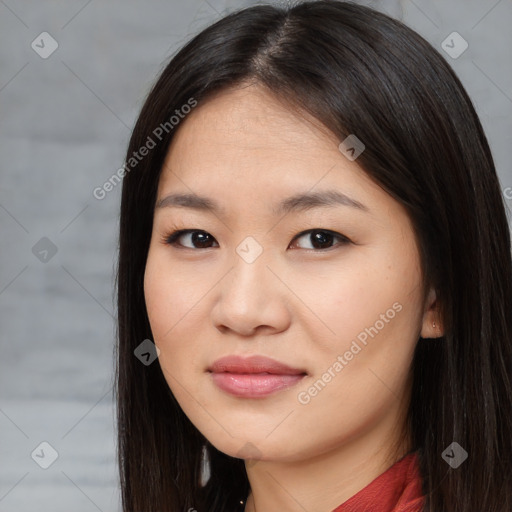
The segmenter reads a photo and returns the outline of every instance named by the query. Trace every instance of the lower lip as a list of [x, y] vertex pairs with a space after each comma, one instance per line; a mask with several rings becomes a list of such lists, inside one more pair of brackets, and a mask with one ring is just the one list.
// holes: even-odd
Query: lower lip
[[306, 375], [302, 374], [296, 375], [274, 374], [239, 374], [224, 372], [219, 373], [211, 373], [213, 381], [219, 388], [235, 396], [250, 398], [254, 398], [263, 397], [275, 392], [289, 388], [299, 382]]

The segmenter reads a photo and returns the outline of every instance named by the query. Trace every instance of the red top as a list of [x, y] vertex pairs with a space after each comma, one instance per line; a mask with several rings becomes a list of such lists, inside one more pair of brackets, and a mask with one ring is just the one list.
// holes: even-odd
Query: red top
[[421, 512], [424, 502], [421, 486], [418, 455], [415, 451], [405, 456], [352, 497], [331, 512]]

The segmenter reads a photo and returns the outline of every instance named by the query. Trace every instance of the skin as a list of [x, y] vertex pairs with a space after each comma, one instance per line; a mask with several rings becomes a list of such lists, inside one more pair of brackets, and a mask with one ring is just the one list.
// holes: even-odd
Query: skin
[[[245, 459], [251, 490], [245, 512], [321, 511], [330, 511], [359, 491], [409, 451], [409, 439], [399, 440], [410, 391], [409, 369], [418, 337], [433, 338], [442, 335], [434, 292], [423, 290], [418, 248], [408, 216], [401, 205], [367, 177], [356, 161], [350, 161], [338, 150], [340, 140], [307, 115], [297, 115], [257, 84], [223, 91], [196, 107], [179, 126], [168, 152], [158, 186], [157, 201], [171, 193], [195, 193], [209, 197], [225, 209], [225, 215], [183, 207], [156, 208], [144, 282], [145, 299], [150, 323], [165, 379], [186, 415], [213, 446], [229, 455]], [[264, 355], [308, 372], [301, 383], [262, 398], [241, 398], [230, 395], [215, 386], [207, 369], [216, 359], [229, 354]], [[344, 204], [275, 216], [271, 207], [292, 194], [324, 190], [337, 190], [362, 203], [368, 212]], [[363, 330], [373, 325], [397, 302], [401, 308], [356, 355], [305, 405], [298, 400], [349, 348]], [[165, 244], [164, 238], [174, 229], [195, 229], [206, 233], [206, 248], [186, 234], [177, 240], [181, 247]], [[250, 264], [235, 251], [248, 235], [254, 238], [264, 251]], [[325, 249], [307, 234], [295, 237], [307, 229], [325, 229], [349, 238], [347, 243], [328, 235]]]

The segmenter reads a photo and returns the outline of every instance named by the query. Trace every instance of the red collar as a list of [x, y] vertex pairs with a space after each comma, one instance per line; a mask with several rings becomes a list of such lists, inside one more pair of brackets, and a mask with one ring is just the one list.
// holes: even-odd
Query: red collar
[[419, 460], [416, 451], [405, 456], [352, 497], [331, 512], [421, 512], [424, 502], [424, 498], [422, 494], [421, 478], [419, 470]]

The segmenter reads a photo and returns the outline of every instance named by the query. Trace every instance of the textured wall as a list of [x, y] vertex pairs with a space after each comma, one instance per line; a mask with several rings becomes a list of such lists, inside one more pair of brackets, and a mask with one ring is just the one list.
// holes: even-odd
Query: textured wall
[[[258, 3], [233, 0], [123, 0], [22, 1], [0, 0], [0, 231], [0, 512], [117, 510], [119, 501], [115, 463], [112, 390], [114, 316], [113, 277], [116, 255], [120, 185], [100, 201], [91, 193], [121, 167], [130, 131], [150, 85], [170, 55], [192, 35], [226, 11]], [[467, 51], [454, 58], [463, 48], [463, 41], [451, 35], [444, 46], [452, 55], [442, 51], [464, 83], [480, 115], [489, 138], [508, 203], [512, 206], [512, 178], [510, 153], [512, 129], [512, 67], [510, 57], [512, 45], [512, 4], [509, 0], [475, 1], [406, 0], [365, 2], [401, 19], [439, 48], [454, 30], [468, 43]]]

